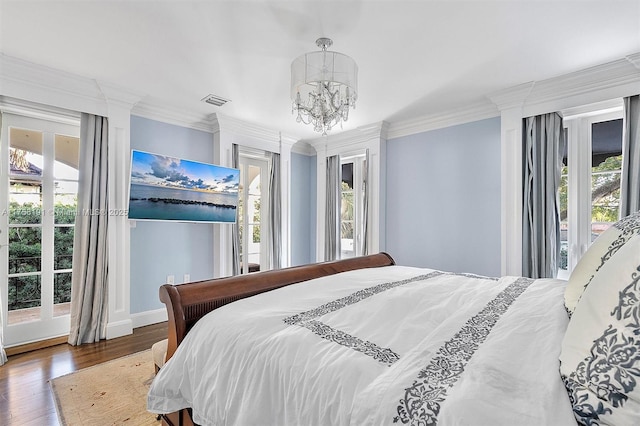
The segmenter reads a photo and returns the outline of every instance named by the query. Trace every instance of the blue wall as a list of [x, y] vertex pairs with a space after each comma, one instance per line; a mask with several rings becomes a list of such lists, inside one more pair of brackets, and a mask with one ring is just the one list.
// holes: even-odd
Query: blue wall
[[316, 157], [291, 152], [291, 159], [291, 229], [291, 265], [295, 266], [315, 262], [315, 234], [316, 212]]
[[[166, 281], [167, 275], [175, 275], [175, 283], [181, 283], [185, 274], [190, 274], [190, 280], [213, 278], [213, 225], [209, 224], [148, 221], [135, 221], [135, 227], [131, 228], [130, 263], [131, 290], [130, 309], [131, 313], [135, 313], [164, 308], [158, 297], [158, 289]], [[195, 161], [213, 162], [213, 137], [210, 133], [164, 123], [139, 117], [132, 116], [130, 141], [132, 149], [172, 156]]]
[[392, 255], [398, 264], [431, 268], [455, 272], [468, 272], [491, 276], [500, 276], [500, 268], [500, 118], [493, 118], [394, 139], [387, 141], [386, 220], [386, 251]]

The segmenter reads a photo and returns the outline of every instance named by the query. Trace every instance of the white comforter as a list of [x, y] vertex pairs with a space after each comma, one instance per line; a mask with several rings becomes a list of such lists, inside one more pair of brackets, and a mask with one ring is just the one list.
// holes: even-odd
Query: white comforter
[[166, 413], [192, 406], [194, 422], [204, 425], [371, 425], [398, 423], [453, 425], [576, 425], [559, 373], [558, 358], [562, 337], [568, 321], [563, 305], [564, 280], [530, 280], [508, 277], [497, 279], [447, 273], [408, 267], [394, 266], [353, 271], [294, 285], [226, 305], [200, 320], [154, 380], [148, 395], [148, 411]]

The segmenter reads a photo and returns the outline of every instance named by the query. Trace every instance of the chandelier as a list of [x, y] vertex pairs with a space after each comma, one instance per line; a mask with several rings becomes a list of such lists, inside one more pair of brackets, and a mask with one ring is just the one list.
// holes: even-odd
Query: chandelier
[[297, 114], [296, 121], [313, 125], [315, 131], [320, 132], [324, 135], [336, 125], [348, 120], [350, 106], [355, 108], [355, 102], [357, 98], [357, 65], [351, 57], [340, 53], [326, 50], [334, 43], [328, 38], [318, 38], [315, 44], [323, 50], [303, 54], [293, 61], [291, 67], [291, 96], [293, 103], [292, 113]]

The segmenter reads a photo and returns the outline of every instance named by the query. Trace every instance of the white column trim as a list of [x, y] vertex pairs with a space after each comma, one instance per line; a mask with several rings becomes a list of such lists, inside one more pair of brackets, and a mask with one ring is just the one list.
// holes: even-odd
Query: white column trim
[[280, 144], [281, 190], [282, 203], [281, 210], [282, 248], [282, 267], [287, 267], [291, 265], [291, 178], [291, 157], [292, 147], [295, 142], [291, 140], [283, 139]]
[[368, 126], [364, 126], [354, 130], [309, 141], [317, 153], [316, 181], [317, 201], [316, 240], [316, 261], [324, 261], [326, 185], [326, 158], [333, 155], [347, 156], [362, 153], [369, 149], [370, 161], [370, 173], [369, 226], [369, 252], [373, 253], [384, 250], [386, 242], [385, 234], [386, 206], [385, 202], [386, 180], [386, 144], [389, 125], [385, 121]]
[[[213, 163], [227, 167], [231, 167], [231, 150], [233, 144], [237, 144], [241, 147], [273, 152], [280, 154], [282, 211], [282, 254], [283, 266], [290, 266], [291, 252], [290, 218], [291, 202], [290, 186], [291, 176], [291, 150], [297, 140], [280, 132], [220, 114], [214, 114], [212, 118], [212, 126], [214, 153]], [[232, 275], [232, 261], [231, 257], [232, 237], [231, 227], [224, 224], [214, 224], [214, 257], [213, 261], [215, 278]]]
[[501, 274], [520, 276], [522, 272], [522, 216], [523, 210], [522, 201], [522, 107], [514, 107], [502, 112], [501, 117]]
[[107, 340], [133, 333], [133, 326], [130, 313], [130, 226], [127, 216], [128, 201], [130, 156], [130, 136], [131, 110], [133, 106], [139, 99], [137, 95], [107, 84], [99, 84], [101, 91], [107, 100], [108, 133], [109, 153], [109, 200], [110, 210], [108, 214], [109, 263], [108, 286], [108, 292], [109, 307], [107, 329]]

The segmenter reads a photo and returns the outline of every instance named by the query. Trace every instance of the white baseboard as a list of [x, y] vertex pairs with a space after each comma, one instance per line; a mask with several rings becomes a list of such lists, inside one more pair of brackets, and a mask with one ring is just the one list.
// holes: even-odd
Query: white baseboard
[[110, 323], [107, 324], [106, 339], [111, 339], [123, 336], [132, 334], [133, 331], [132, 322], [129, 318], [128, 320], [124, 320]]
[[158, 323], [163, 322], [168, 320], [167, 312], [165, 308], [155, 310], [142, 312], [140, 313], [131, 314], [131, 319], [133, 328], [136, 328]]

